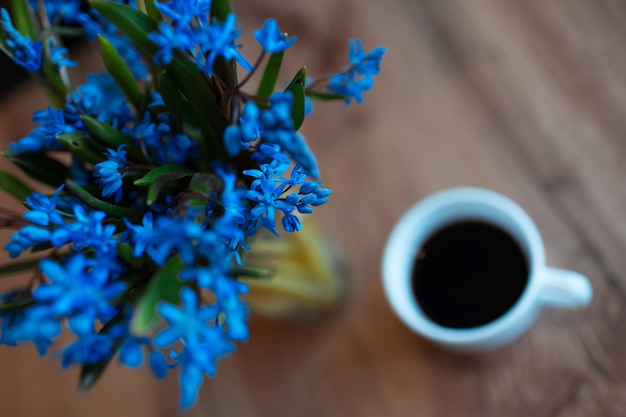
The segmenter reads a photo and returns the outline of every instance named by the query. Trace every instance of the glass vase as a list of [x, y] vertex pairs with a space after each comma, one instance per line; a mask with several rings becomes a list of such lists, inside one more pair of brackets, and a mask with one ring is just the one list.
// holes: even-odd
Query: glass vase
[[269, 272], [266, 278], [245, 278], [241, 280], [248, 284], [250, 290], [246, 298], [254, 314], [285, 319], [318, 317], [335, 311], [343, 304], [347, 292], [345, 275], [336, 252], [324, 236], [312, 221], [303, 221], [302, 231], [289, 234], [284, 233], [279, 237], [265, 230], [259, 231], [251, 249], [245, 252], [243, 259], [245, 265], [254, 269], [259, 268]]

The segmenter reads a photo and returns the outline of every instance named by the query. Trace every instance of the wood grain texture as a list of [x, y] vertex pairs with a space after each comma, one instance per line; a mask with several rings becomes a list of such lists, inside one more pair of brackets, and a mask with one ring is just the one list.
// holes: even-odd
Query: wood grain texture
[[[272, 15], [299, 41], [287, 58], [285, 78], [303, 62], [314, 77], [342, 66], [347, 52], [347, 38], [360, 36], [367, 49], [381, 44], [389, 47], [382, 73], [364, 104], [320, 106], [302, 128], [318, 158], [325, 184], [335, 191], [331, 203], [315, 213], [319, 224], [339, 250], [349, 272], [351, 295], [343, 311], [329, 319], [310, 323], [278, 323], [255, 317], [251, 324], [251, 340], [219, 366], [218, 377], [205, 383], [197, 406], [184, 416], [408, 416], [547, 416], [626, 416], [626, 211], [626, 121], [626, 3], [617, 0], [555, 1], [365, 0], [319, 1], [237, 0], [236, 5], [246, 29], [245, 45], [251, 45], [250, 31]], [[549, 265], [581, 271], [591, 279], [595, 291], [593, 303], [583, 311], [544, 310], [531, 330], [514, 344], [491, 354], [464, 357], [440, 351], [409, 332], [392, 314], [383, 296], [380, 280], [380, 257], [389, 231], [405, 209], [432, 192], [461, 184], [487, 187], [510, 196], [529, 212], [543, 234]], [[113, 368], [89, 395], [75, 394], [76, 372], [61, 372], [56, 362], [38, 358], [33, 349], [0, 347], [0, 416], [177, 416], [177, 381], [154, 382], [148, 372]], [[5, 142], [20, 136], [30, 129], [30, 112], [46, 104], [30, 85], [0, 105], [0, 131]]]

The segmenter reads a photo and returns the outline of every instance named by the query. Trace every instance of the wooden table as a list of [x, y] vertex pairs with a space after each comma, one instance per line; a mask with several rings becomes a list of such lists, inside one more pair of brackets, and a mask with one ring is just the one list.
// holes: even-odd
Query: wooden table
[[[313, 76], [342, 66], [350, 37], [360, 36], [367, 50], [381, 44], [388, 47], [382, 74], [364, 104], [320, 106], [303, 129], [319, 160], [324, 183], [335, 191], [330, 203], [314, 215], [327, 236], [337, 245], [348, 268], [351, 296], [343, 311], [324, 321], [288, 325], [255, 317], [251, 323], [251, 340], [220, 365], [217, 378], [205, 382], [198, 405], [184, 416], [362, 416], [480, 416], [626, 416], [626, 187], [626, 3], [618, 1], [516, 1], [368, 0], [235, 1], [247, 30], [245, 42], [266, 17], [275, 16], [285, 30], [300, 37], [286, 67], [291, 71], [304, 62]], [[510, 196], [529, 212], [543, 234], [549, 265], [581, 271], [591, 279], [595, 292], [592, 304], [582, 311], [544, 310], [529, 332], [507, 348], [479, 356], [459, 356], [439, 350], [412, 334], [395, 318], [385, 300], [380, 281], [380, 258], [388, 233], [401, 214], [416, 201], [437, 190], [460, 185], [485, 186]], [[80, 396], [75, 391], [77, 371], [61, 372], [56, 361], [38, 358], [33, 348], [0, 348], [0, 415], [22, 417], [177, 416], [177, 380], [153, 381], [147, 370], [135, 371], [113, 367], [90, 393]], [[31, 110], [45, 107], [45, 101], [29, 85], [1, 105], [0, 130], [5, 141], [27, 133]]]

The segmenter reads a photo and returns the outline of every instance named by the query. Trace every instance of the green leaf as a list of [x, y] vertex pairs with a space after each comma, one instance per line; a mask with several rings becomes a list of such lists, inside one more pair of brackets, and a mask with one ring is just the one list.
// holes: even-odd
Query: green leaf
[[125, 5], [111, 2], [97, 1], [91, 1], [91, 6], [99, 12], [119, 29], [127, 35], [136, 45], [141, 53], [152, 59], [158, 50], [158, 46], [152, 42], [148, 36], [148, 33], [158, 30], [158, 22], [143, 13]]
[[17, 273], [33, 269], [37, 267], [39, 263], [40, 259], [35, 259], [19, 262], [13, 262], [6, 264], [0, 266], [0, 275], [8, 275]]
[[[83, 365], [81, 368], [79, 379], [79, 391], [83, 393], [87, 391], [98, 381], [121, 346], [123, 340], [117, 336], [109, 356], [99, 362]], [[123, 310], [119, 313], [103, 326], [97, 334], [108, 334], [112, 327], [123, 322], [124, 318]]]
[[93, 387], [103, 374], [121, 346], [121, 340], [116, 340], [111, 350], [110, 355], [103, 360], [94, 363], [83, 365], [80, 370], [78, 391], [81, 393], [85, 393], [92, 387]]
[[347, 98], [343, 95], [339, 94], [324, 93], [315, 91], [305, 91], [306, 96], [312, 99], [323, 101], [344, 100]]
[[28, 1], [20, 0], [11, 0], [11, 18], [16, 29], [22, 34], [32, 40], [38, 39], [38, 32], [33, 15], [30, 9]]
[[187, 175], [191, 176], [192, 174], [189, 168], [183, 166], [173, 165], [164, 165], [156, 168], [150, 171], [142, 177], [134, 181], [134, 185], [141, 187], [145, 187], [150, 185], [158, 179], [163, 175], [173, 173], [183, 173]]
[[139, 148], [130, 137], [123, 135], [121, 131], [106, 123], [98, 120], [89, 116], [80, 116], [87, 126], [87, 127], [94, 137], [103, 143], [107, 147], [116, 150], [122, 145], [126, 145], [125, 149], [130, 159], [135, 161], [144, 163], [147, 162], [145, 157]]
[[54, 159], [42, 153], [18, 153], [4, 152], [3, 155], [10, 159], [16, 165], [27, 175], [34, 180], [50, 186], [56, 188], [63, 184], [66, 178], [70, 177], [70, 168], [55, 159]]
[[55, 138], [69, 151], [76, 157], [81, 160], [92, 164], [96, 164], [105, 161], [106, 157], [97, 151], [90, 145], [88, 136], [78, 132], [63, 133]]
[[217, 18], [220, 22], [224, 22], [228, 14], [232, 12], [232, 5], [230, 0], [213, 0], [211, 4], [211, 9], [210, 13], [212, 18]]
[[292, 117], [294, 124], [294, 129], [298, 130], [304, 121], [305, 115], [305, 93], [306, 71], [304, 67], [299, 70], [286, 89], [286, 91], [292, 92], [294, 100], [292, 110]]
[[256, 267], [240, 267], [236, 266], [233, 271], [233, 275], [239, 277], [243, 277], [255, 279], [269, 279], [276, 274], [275, 272], [269, 269], [262, 268]]
[[22, 296], [18, 299], [9, 301], [10, 302], [2, 303], [0, 305], [0, 311], [18, 311], [23, 309], [36, 303], [35, 302], [30, 293], [26, 296]]
[[155, 7], [154, 0], [138, 0], [137, 2], [139, 9], [146, 14], [151, 18], [157, 22], [162, 22], [163, 18], [159, 10]]
[[71, 179], [67, 179], [65, 182], [69, 190], [82, 201], [93, 208], [104, 212], [116, 218], [125, 218], [134, 223], [140, 223], [143, 216], [142, 211], [135, 210], [110, 203], [101, 200], [91, 194], [86, 190]]
[[[210, 149], [211, 155], [203, 155], [209, 159], [225, 159], [226, 155], [221, 143], [221, 134], [228, 124], [228, 119], [218, 104], [214, 95], [209, 86], [192, 61], [181, 52], [176, 50], [171, 63], [165, 65], [166, 70], [171, 74], [177, 86], [193, 108], [209, 122], [210, 129], [203, 131], [207, 144], [201, 145], [201, 149]], [[92, 1], [92, 6], [132, 40], [140, 52], [152, 62], [154, 61], [154, 56], [159, 50], [158, 46], [151, 41], [147, 34], [158, 29], [158, 23], [143, 13], [121, 4], [98, 1]]]
[[0, 189], [2, 189], [14, 197], [18, 200], [22, 202], [29, 196], [32, 194], [33, 190], [11, 174], [0, 169]]
[[174, 129], [178, 131], [183, 131], [183, 126], [187, 125], [199, 128], [199, 135], [193, 135], [191, 131], [188, 131], [190, 138], [198, 144], [203, 155], [207, 155], [216, 154], [217, 150], [208, 148], [212, 141], [208, 142], [204, 139], [215, 135], [214, 131], [209, 124], [207, 118], [203, 113], [199, 112], [197, 108], [189, 102], [179, 89], [175, 80], [167, 70], [158, 77], [158, 86], [167, 110], [172, 116]]
[[32, 74], [42, 85], [48, 97], [52, 102], [55, 107], [62, 108], [65, 103], [65, 99], [68, 92], [56, 64], [51, 61], [48, 56], [44, 56], [43, 61], [41, 74]]
[[133, 248], [131, 245], [123, 243], [118, 243], [117, 247], [119, 256], [130, 265], [136, 268], [141, 268], [143, 265], [143, 258], [138, 258], [133, 255]]
[[[150, 184], [147, 195], [146, 202], [148, 205], [152, 205], [157, 201], [161, 191], [167, 184], [180, 179], [187, 177], [191, 177], [193, 173], [184, 173], [176, 172], [162, 175], [155, 181]], [[183, 185], [186, 186], [187, 184]]]
[[101, 55], [106, 68], [111, 75], [126, 95], [136, 109], [140, 109], [142, 99], [142, 95], [136, 80], [128, 66], [114, 46], [106, 39], [98, 34], [98, 39]]
[[210, 194], [218, 189], [221, 185], [221, 179], [216, 174], [210, 173], [201, 172], [199, 173], [194, 173], [191, 179], [189, 186], [190, 189], [208, 196]]
[[80, 37], [84, 35], [83, 29], [79, 27], [55, 26], [51, 26], [43, 30], [42, 34], [48, 34], [48, 33], [61, 35], [65, 37]]
[[158, 76], [158, 88], [166, 107], [167, 111], [171, 114], [172, 120], [171, 124], [177, 131], [182, 131], [182, 105], [183, 99], [173, 79], [167, 72], [164, 72]]
[[12, 52], [11, 52], [6, 44], [6, 38], [3, 30], [0, 27], [0, 50], [4, 53], [10, 58], [13, 56]]
[[183, 269], [184, 265], [179, 256], [173, 256], [160, 268], [156, 272], [151, 278], [149, 283], [142, 294], [139, 297], [134, 316], [131, 325], [131, 330], [137, 335], [152, 335], [155, 329], [162, 321], [156, 310], [158, 302], [167, 302], [179, 304], [179, 294], [180, 290], [184, 285], [178, 278], [179, 272]]
[[280, 52], [271, 54], [268, 62], [266, 66], [257, 92], [257, 96], [262, 97], [269, 97], [273, 93], [277, 81], [281, 66], [284, 54], [284, 50]]

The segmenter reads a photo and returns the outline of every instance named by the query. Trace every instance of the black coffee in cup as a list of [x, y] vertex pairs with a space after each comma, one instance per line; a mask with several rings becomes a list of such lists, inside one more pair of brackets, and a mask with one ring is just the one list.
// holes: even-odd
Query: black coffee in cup
[[420, 308], [428, 318], [439, 325], [451, 328], [470, 328], [486, 324], [496, 319], [508, 311], [520, 297], [528, 281], [529, 265], [523, 251], [518, 244], [508, 233], [493, 225], [479, 221], [462, 221], [445, 226], [431, 235], [419, 249], [415, 261], [412, 273], [412, 283], [414, 296]]

